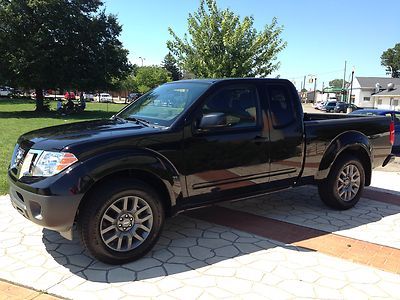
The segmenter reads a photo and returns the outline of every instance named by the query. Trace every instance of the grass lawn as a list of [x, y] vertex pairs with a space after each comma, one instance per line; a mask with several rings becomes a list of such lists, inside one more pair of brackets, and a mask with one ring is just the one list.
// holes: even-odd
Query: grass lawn
[[50, 126], [101, 118], [109, 118], [116, 112], [123, 108], [125, 104], [87, 103], [86, 111], [66, 116], [60, 116], [55, 112], [56, 102], [51, 102], [52, 112], [38, 114], [34, 111], [35, 105], [33, 100], [24, 100], [6, 99], [0, 98], [0, 195], [8, 194], [7, 172], [13, 149], [18, 138], [22, 134], [36, 129]]

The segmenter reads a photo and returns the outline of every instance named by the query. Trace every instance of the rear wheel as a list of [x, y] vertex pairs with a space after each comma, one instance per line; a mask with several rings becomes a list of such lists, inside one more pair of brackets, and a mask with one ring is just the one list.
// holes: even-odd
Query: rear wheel
[[103, 185], [91, 195], [81, 212], [78, 224], [83, 244], [94, 257], [103, 262], [111, 264], [120, 264], [138, 259], [147, 253], [154, 245], [158, 239], [164, 222], [164, 212], [161, 200], [151, 187], [141, 182], [122, 179], [115, 183], [109, 182]]
[[359, 200], [363, 191], [365, 182], [365, 171], [363, 166], [359, 159], [351, 155], [344, 155], [337, 160], [330, 172], [327, 179], [319, 183], [318, 188], [321, 199], [328, 206], [336, 209], [343, 210], [353, 207]]

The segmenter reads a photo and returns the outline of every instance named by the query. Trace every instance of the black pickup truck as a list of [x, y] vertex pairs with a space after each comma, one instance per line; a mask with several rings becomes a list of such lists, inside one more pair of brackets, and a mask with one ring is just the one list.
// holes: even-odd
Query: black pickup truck
[[98, 259], [107, 263], [118, 264], [134, 260], [142, 256], [151, 249], [159, 237], [165, 218], [186, 210], [222, 201], [249, 197], [306, 184], [317, 184], [323, 202], [334, 209], [348, 209], [357, 203], [365, 186], [370, 185], [372, 168], [385, 165], [392, 160], [391, 148], [394, 137], [393, 126], [389, 118], [318, 114], [304, 114], [298, 95], [293, 85], [288, 80], [247, 78], [249, 79], [191, 80], [174, 82], [161, 85], [127, 106], [110, 119], [76, 123], [41, 129], [23, 135], [18, 139], [8, 173], [12, 205], [23, 215], [34, 223], [59, 232], [65, 237], [71, 239], [75, 223], [84, 246]]

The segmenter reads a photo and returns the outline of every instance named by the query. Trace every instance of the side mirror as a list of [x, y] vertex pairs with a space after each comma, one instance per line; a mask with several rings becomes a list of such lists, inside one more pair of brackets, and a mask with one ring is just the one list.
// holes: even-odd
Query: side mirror
[[203, 116], [200, 121], [198, 127], [201, 129], [208, 129], [219, 128], [228, 126], [226, 115], [223, 113], [216, 112], [218, 113], [212, 113], [204, 115]]

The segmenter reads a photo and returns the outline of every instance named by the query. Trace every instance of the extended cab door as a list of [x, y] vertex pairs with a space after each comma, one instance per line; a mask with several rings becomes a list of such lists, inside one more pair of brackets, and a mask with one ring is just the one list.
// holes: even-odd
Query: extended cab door
[[271, 185], [278, 187], [284, 187], [292, 185], [302, 170], [304, 144], [303, 129], [303, 114], [300, 101], [296, 91], [290, 82], [283, 80], [277, 80], [275, 83], [271, 81], [264, 84], [264, 90], [263, 97], [269, 102], [269, 120], [270, 133]]
[[[200, 202], [220, 197], [236, 195], [258, 189], [269, 180], [269, 130], [264, 126], [263, 113], [264, 109], [261, 105], [260, 93], [255, 82], [251, 83], [246, 83], [231, 82], [220, 85], [204, 100], [192, 121], [190, 132], [185, 132], [184, 143], [184, 149], [185, 171], [188, 196], [192, 197], [201, 196]], [[208, 118], [219, 118], [219, 124], [213, 127], [203, 121]]]

